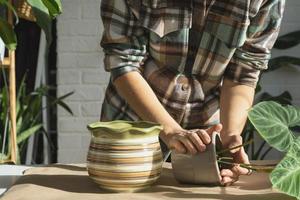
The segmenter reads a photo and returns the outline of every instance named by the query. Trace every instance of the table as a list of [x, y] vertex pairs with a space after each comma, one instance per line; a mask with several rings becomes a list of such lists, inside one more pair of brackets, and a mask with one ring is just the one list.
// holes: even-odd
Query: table
[[6, 165], [0, 165], [0, 196], [10, 187], [22, 176], [24, 171], [27, 169], [32, 168], [29, 166], [24, 166]]
[[150, 188], [136, 193], [112, 193], [101, 189], [88, 177], [86, 169], [84, 165], [52, 165], [45, 167], [39, 167], [28, 169], [22, 177], [4, 195], [1, 200], [69, 200], [75, 200], [79, 199], [88, 200], [146, 200], [169, 199], [167, 200], [184, 199], [217, 200], [284, 200], [290, 200], [294, 199], [271, 188], [271, 185], [268, 178], [268, 174], [264, 173], [254, 173], [250, 176], [243, 176], [234, 186], [226, 187], [206, 187], [194, 185], [179, 184], [174, 178], [170, 164], [166, 163], [163, 167], [162, 175], [158, 182]]

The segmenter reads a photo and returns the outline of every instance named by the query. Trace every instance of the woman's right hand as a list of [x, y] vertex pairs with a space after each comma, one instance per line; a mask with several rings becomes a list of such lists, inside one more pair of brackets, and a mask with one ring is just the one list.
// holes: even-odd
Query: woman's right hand
[[195, 154], [199, 152], [202, 152], [206, 150], [206, 145], [210, 144], [211, 140], [211, 136], [213, 132], [220, 132], [222, 128], [222, 124], [218, 124], [207, 129], [200, 129], [186, 130], [180, 127], [181, 128], [175, 128], [165, 127], [163, 131], [161, 131], [160, 136], [161, 139], [166, 143], [169, 148], [170, 149], [174, 150], [178, 153], [186, 154], [185, 153], [191, 154]]

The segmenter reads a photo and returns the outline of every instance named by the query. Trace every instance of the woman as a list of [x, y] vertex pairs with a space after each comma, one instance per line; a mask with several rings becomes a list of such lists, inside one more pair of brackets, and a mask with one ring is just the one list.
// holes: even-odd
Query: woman
[[[145, 120], [157, 122], [163, 125], [164, 129], [159, 136], [168, 147], [182, 153], [189, 153], [194, 154], [205, 150], [205, 145], [210, 143], [210, 134], [214, 131], [220, 132], [224, 147], [230, 147], [240, 145], [242, 140], [240, 135], [247, 119], [247, 111], [252, 105], [255, 89], [261, 70], [267, 69], [267, 64], [270, 57], [270, 51], [277, 37], [283, 13], [284, 0], [102, 0], [101, 7], [101, 14], [104, 26], [104, 32], [101, 44], [105, 53], [104, 65], [107, 71], [111, 72], [111, 77], [103, 104], [101, 116], [102, 121], [121, 119], [128, 120]], [[236, 181], [240, 175], [249, 174], [248, 170], [236, 166], [231, 169], [225, 169], [221, 171], [223, 185], [229, 185]], [[234, 162], [249, 163], [248, 157], [243, 148], [232, 150]]]

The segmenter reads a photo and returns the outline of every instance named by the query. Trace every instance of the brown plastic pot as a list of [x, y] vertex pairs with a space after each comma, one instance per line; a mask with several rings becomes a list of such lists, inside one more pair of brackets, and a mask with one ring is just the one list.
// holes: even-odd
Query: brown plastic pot
[[212, 138], [212, 142], [206, 146], [206, 152], [197, 153], [196, 155], [181, 154], [174, 152], [171, 153], [172, 166], [174, 175], [177, 180], [182, 183], [194, 184], [209, 185], [221, 185], [221, 181], [220, 170], [219, 165], [217, 161], [217, 153], [221, 148], [222, 146], [219, 135], [218, 133], [213, 133]]

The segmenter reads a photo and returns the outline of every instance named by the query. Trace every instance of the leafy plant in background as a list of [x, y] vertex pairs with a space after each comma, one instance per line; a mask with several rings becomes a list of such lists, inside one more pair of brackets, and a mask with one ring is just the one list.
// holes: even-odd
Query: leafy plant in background
[[[290, 67], [296, 65], [300, 66], [300, 58], [291, 56], [280, 56], [270, 60], [268, 69], [262, 74], [274, 71], [280, 68], [285, 67]], [[296, 32], [289, 33], [278, 38], [274, 46], [275, 49], [284, 50], [297, 46], [300, 42], [300, 31], [294, 31]], [[263, 160], [267, 155], [273, 148], [269, 147], [265, 150], [266, 142], [267, 141], [263, 141], [260, 145], [254, 142], [250, 145], [245, 147], [246, 152], [247, 152], [251, 159], [256, 160]], [[277, 96], [273, 96], [266, 92], [260, 94], [258, 98], [256, 98], [256, 102], [269, 101], [274, 101], [283, 105], [292, 105], [292, 96], [288, 91], [284, 91], [283, 93]], [[243, 137], [244, 141], [253, 140], [255, 135], [256, 135], [256, 131], [252, 124], [248, 121], [243, 131]], [[257, 95], [262, 89], [259, 83], [256, 92]]]
[[[52, 20], [62, 12], [62, 5], [60, 0], [26, 0], [28, 4], [32, 7], [34, 15], [36, 19], [36, 23], [44, 30], [49, 45], [51, 42], [51, 24]], [[0, 16], [0, 37], [4, 42], [7, 48], [11, 50], [15, 50], [17, 45], [17, 38], [12, 25], [8, 23], [6, 19]], [[18, 17], [16, 13], [17, 13], [13, 4], [11, 4], [9, 0], [0, 0], [0, 5], [6, 6], [8, 10], [9, 9], [14, 13], [17, 20], [15, 21], [18, 21]]]
[[248, 117], [251, 122], [258, 132], [268, 144], [279, 151], [286, 153], [285, 157], [281, 161], [272, 172], [270, 175], [270, 179], [274, 187], [289, 195], [300, 199], [300, 138], [297, 133], [293, 131], [293, 127], [300, 126], [300, 108], [288, 105], [283, 106], [273, 101], [267, 102], [262, 102], [254, 106], [249, 112]]
[[[42, 114], [42, 110], [51, 107], [60, 106], [64, 109], [71, 114], [73, 114], [70, 108], [63, 100], [73, 94], [73, 92], [69, 93], [57, 98], [52, 96], [48, 95], [49, 90], [54, 89], [48, 86], [42, 86], [36, 89], [32, 93], [27, 94], [25, 84], [25, 77], [24, 77], [19, 87], [16, 101], [17, 113], [17, 139], [19, 158], [24, 148], [27, 140], [30, 136], [38, 132], [45, 134], [50, 144], [53, 148], [49, 135], [45, 130], [42, 125], [41, 120]], [[9, 158], [10, 154], [8, 146], [9, 142], [8, 134], [10, 130], [8, 124], [8, 97], [7, 86], [0, 89], [0, 107], [1, 111], [0, 116], [0, 130], [4, 130], [4, 134], [0, 134], [0, 145], [1, 149], [0, 158], [0, 162], [5, 160]], [[42, 98], [45, 97], [48, 99], [48, 105], [42, 108]], [[19, 162], [20, 164], [20, 158], [18, 161]], [[7, 152], [6, 154], [3, 152]]]

